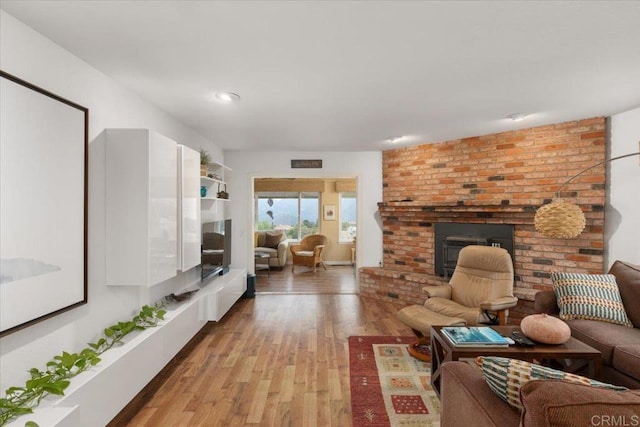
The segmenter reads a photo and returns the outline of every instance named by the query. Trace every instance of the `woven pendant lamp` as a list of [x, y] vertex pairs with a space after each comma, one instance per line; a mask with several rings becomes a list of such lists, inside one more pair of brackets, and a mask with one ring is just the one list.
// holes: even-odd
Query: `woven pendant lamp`
[[534, 219], [535, 230], [547, 237], [568, 239], [577, 237], [584, 229], [586, 224], [586, 220], [584, 214], [580, 208], [576, 205], [557, 200], [552, 201], [554, 202], [542, 206], [537, 210]]
[[568, 203], [559, 198], [560, 190], [571, 181], [580, 175], [596, 167], [609, 162], [623, 158], [633, 156], [640, 155], [640, 151], [616, 157], [603, 161], [591, 166], [575, 175], [570, 178], [558, 188], [555, 199], [550, 203], [542, 206], [537, 210], [534, 219], [534, 224], [536, 231], [547, 237], [568, 239], [577, 237], [584, 229], [586, 225], [586, 219], [580, 207], [575, 204]]

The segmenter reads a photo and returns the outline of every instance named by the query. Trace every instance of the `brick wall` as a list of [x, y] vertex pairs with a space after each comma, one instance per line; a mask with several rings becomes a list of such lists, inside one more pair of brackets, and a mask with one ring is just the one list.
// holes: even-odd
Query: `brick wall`
[[434, 275], [433, 254], [433, 224], [439, 222], [514, 223], [516, 294], [521, 300], [520, 315], [531, 311], [533, 296], [537, 290], [551, 287], [550, 272], [567, 271], [579, 273], [601, 273], [603, 269], [603, 236], [605, 189], [605, 165], [595, 168], [562, 188], [561, 197], [580, 206], [588, 219], [585, 231], [576, 239], [554, 239], [543, 237], [535, 231], [533, 224], [535, 210], [542, 204], [550, 202], [559, 186], [572, 176], [605, 159], [605, 118], [601, 117], [522, 130], [390, 150], [383, 152], [383, 200], [379, 205], [383, 226], [383, 268], [360, 268], [360, 290], [362, 295], [411, 303], [423, 303], [421, 286], [440, 283], [444, 280]]

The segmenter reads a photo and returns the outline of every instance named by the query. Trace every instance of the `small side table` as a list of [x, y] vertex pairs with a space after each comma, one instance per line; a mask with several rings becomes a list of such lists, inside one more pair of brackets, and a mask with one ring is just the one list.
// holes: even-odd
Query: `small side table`
[[270, 255], [266, 253], [258, 252], [256, 253], [255, 254], [255, 271], [265, 270], [267, 271], [269, 276], [270, 276], [270, 265], [269, 261]]

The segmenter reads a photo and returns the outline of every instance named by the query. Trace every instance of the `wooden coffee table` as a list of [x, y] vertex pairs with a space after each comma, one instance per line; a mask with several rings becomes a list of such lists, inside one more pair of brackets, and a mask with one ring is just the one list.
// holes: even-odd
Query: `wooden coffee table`
[[[583, 359], [589, 361], [589, 370], [588, 374], [590, 378], [598, 378], [601, 370], [601, 352], [572, 337], [566, 343], [558, 345], [550, 345], [538, 344], [533, 347], [518, 347], [514, 345], [507, 347], [488, 348], [476, 347], [455, 347], [441, 332], [442, 326], [434, 326], [430, 328], [431, 344], [431, 384], [438, 397], [440, 396], [441, 369], [442, 363], [467, 358], [474, 358], [478, 356], [492, 356], [512, 358], [531, 362], [535, 360], [552, 359]], [[490, 326], [503, 336], [510, 336], [513, 331], [520, 331], [518, 326]]]

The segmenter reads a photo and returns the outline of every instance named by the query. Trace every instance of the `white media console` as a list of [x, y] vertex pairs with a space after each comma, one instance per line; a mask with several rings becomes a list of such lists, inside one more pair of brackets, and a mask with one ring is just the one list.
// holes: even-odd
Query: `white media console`
[[123, 346], [113, 348], [102, 354], [102, 361], [96, 366], [72, 379], [64, 397], [50, 396], [42, 402], [32, 415], [24, 415], [8, 425], [14, 427], [23, 426], [28, 421], [34, 421], [41, 427], [58, 426], [62, 427], [93, 426], [104, 426], [128, 404], [164, 367], [208, 321], [219, 321], [246, 290], [247, 271], [243, 269], [232, 269], [227, 274], [206, 280], [200, 290], [186, 301], [168, 306], [165, 320], [155, 327], [131, 335]]

